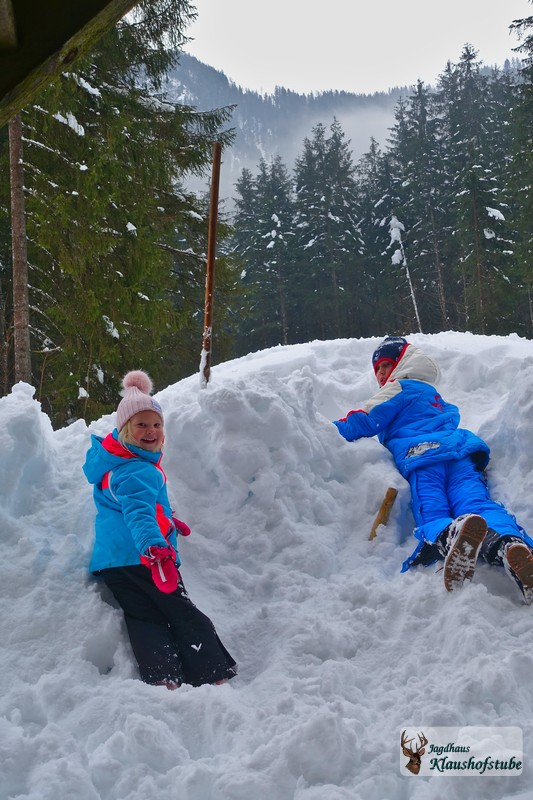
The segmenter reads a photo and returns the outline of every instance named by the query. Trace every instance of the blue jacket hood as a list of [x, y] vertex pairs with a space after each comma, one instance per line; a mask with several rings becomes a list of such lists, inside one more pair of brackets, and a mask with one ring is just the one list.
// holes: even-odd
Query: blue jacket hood
[[[116, 451], [112, 452], [104, 447], [104, 438], [91, 434], [91, 446], [87, 453], [83, 470], [89, 484], [98, 484], [107, 472], [116, 468], [126, 460], [137, 457], [156, 465], [160, 460], [163, 453], [148, 451], [131, 445], [125, 446], [120, 443], [116, 427], [111, 434], [116, 445]], [[119, 454], [120, 449], [124, 450], [123, 455]]]

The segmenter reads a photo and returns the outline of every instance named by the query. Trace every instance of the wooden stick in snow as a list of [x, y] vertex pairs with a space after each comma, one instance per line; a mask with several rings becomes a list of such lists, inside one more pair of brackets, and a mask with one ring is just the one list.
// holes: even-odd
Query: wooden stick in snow
[[390, 513], [398, 492], [398, 490], [390, 486], [387, 490], [378, 512], [376, 516], [369, 536], [369, 540], [372, 540], [376, 537], [377, 529], [381, 524], [386, 525], [388, 521]]

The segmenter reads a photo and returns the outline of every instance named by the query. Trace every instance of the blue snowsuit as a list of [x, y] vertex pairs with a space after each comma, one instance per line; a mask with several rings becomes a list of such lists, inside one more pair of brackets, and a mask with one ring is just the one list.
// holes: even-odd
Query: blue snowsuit
[[488, 540], [496, 546], [502, 536], [518, 537], [533, 547], [533, 542], [502, 505], [491, 499], [484, 473], [490, 454], [489, 448], [483, 440], [468, 430], [459, 428], [460, 415], [457, 407], [444, 401], [433, 384], [438, 380], [439, 372], [435, 363], [418, 348], [408, 345], [384, 386], [357, 411], [352, 411], [343, 419], [334, 422], [342, 436], [349, 441], [377, 435], [378, 439], [391, 453], [399, 472], [409, 481], [412, 497], [412, 508], [416, 526], [414, 535], [418, 541], [416, 549], [403, 565], [402, 572], [415, 563], [427, 563], [436, 560], [436, 549], [431, 547], [440, 535], [456, 517], [471, 512], [485, 517], [488, 528], [495, 532]]

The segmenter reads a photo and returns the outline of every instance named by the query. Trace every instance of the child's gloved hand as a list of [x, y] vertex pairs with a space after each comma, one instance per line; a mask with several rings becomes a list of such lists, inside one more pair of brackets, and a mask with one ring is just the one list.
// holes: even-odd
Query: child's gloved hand
[[176, 554], [174, 548], [170, 545], [164, 547], [152, 546], [147, 549], [146, 554], [140, 556], [140, 561], [151, 570], [152, 580], [159, 590], [165, 593], [170, 593], [176, 590], [180, 577], [178, 568], [176, 562]]
[[173, 516], [172, 519], [177, 531], [184, 536], [189, 536], [191, 532], [190, 527], [184, 522], [180, 520]]

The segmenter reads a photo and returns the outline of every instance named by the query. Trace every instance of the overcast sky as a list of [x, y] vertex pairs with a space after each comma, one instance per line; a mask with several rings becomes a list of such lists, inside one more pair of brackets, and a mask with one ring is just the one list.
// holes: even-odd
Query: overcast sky
[[191, 0], [198, 12], [197, 20], [186, 33], [195, 39], [185, 49], [203, 62], [223, 72], [238, 85], [260, 92], [272, 93], [276, 85], [302, 93], [333, 89], [361, 93], [385, 91], [394, 86], [413, 85], [419, 78], [430, 85], [444, 69], [448, 60], [458, 61], [464, 44], [468, 42], [477, 49], [482, 63], [502, 65], [506, 59], [518, 55], [511, 50], [519, 43], [515, 34], [509, 34], [509, 26], [514, 19], [525, 17], [533, 13], [532, 5], [526, 0], [347, 0]]

